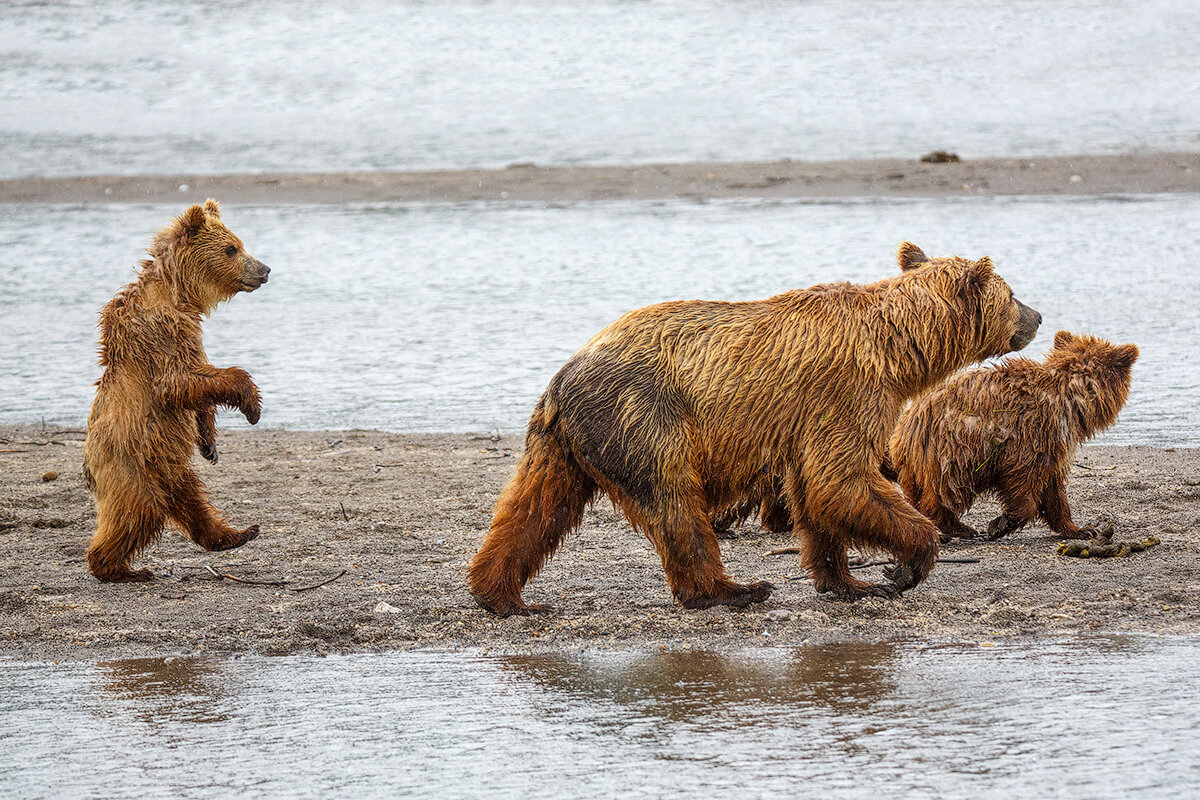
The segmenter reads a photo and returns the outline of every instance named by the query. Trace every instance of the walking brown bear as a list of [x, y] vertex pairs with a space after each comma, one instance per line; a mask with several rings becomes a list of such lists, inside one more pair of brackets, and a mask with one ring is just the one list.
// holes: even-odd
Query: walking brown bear
[[1003, 512], [989, 524], [988, 537], [996, 540], [1040, 516], [1053, 531], [1066, 538], [1089, 538], [1071, 519], [1065, 486], [1077, 446], [1114, 423], [1127, 398], [1138, 348], [1131, 344], [1115, 346], [1103, 339], [1058, 331], [1053, 348], [1042, 363], [1014, 357], [998, 365], [965, 372], [914, 403], [902, 416], [889, 442], [889, 457], [909, 501], [936, 523], [944, 538], [975, 536], [975, 531], [959, 520], [979, 495], [998, 494]]
[[209, 501], [205, 487], [188, 465], [195, 446], [215, 464], [215, 406], [238, 408], [253, 425], [260, 417], [260, 395], [249, 374], [237, 367], [217, 368], [209, 363], [203, 349], [201, 319], [239, 292], [252, 292], [268, 280], [269, 268], [246, 252], [241, 240], [222, 223], [218, 204], [212, 200], [191, 207], [155, 235], [136, 280], [120, 291], [102, 310], [100, 321], [100, 361], [103, 371], [89, 417], [84, 453], [84, 474], [97, 502], [97, 529], [86, 554], [94, 577], [107, 582], [151, 580], [150, 570], [130, 570], [130, 563], [145, 546], [159, 538], [165, 521], [172, 521], [207, 551], [236, 548], [259, 535], [257, 524], [240, 531], [230, 527]]
[[[602, 491], [656, 547], [675, 599], [687, 608], [764, 602], [774, 588], [770, 583], [736, 583], [724, 570], [711, 520], [751, 497], [761, 498], [777, 483], [783, 489], [791, 519], [806, 541], [804, 560], [818, 590], [849, 598], [872, 594], [892, 596], [919, 583], [933, 566], [938, 550], [938, 531], [879, 473], [887, 441], [904, 401], [937, 384], [964, 365], [1025, 347], [1035, 334], [1041, 315], [1018, 302], [989, 259], [931, 258], [907, 241], [899, 247], [901, 274], [869, 285], [825, 284], [753, 302], [668, 302], [632, 311], [598, 333], [563, 365], [539, 400], [528, 427], [524, 454], [496, 506], [491, 528], [469, 568], [470, 589], [480, 606], [501, 616], [548, 610], [522, 601], [521, 590], [581, 519], [586, 505]], [[897, 563], [886, 584], [872, 585], [854, 579], [847, 566], [847, 546], [891, 551]]]

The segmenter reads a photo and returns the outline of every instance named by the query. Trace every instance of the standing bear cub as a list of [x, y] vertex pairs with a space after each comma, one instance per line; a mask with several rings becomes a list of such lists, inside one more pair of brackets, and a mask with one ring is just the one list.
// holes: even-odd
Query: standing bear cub
[[[880, 473], [888, 437], [905, 401], [937, 384], [962, 366], [1025, 347], [1035, 334], [1041, 315], [1017, 301], [989, 259], [931, 258], [907, 241], [900, 247], [901, 274], [869, 285], [824, 284], [753, 302], [668, 302], [631, 311], [593, 337], [556, 373], [534, 410], [517, 470], [497, 502], [489, 533], [468, 568], [472, 594], [482, 607], [501, 616], [547, 610], [523, 603], [521, 590], [581, 520], [586, 505], [602, 491], [655, 546], [675, 598], [683, 607], [741, 606], [766, 600], [774, 587], [765, 582], [738, 584], [724, 569], [712, 523], [771, 497], [784, 497], [780, 527], [790, 522], [806, 542], [804, 559], [818, 590], [849, 598], [872, 594], [892, 596], [919, 583], [934, 565], [939, 545], [937, 530]], [[849, 546], [890, 551], [898, 564], [885, 584], [869, 585], [852, 577], [845, 550]]]
[[246, 252], [241, 240], [222, 223], [218, 204], [210, 198], [203, 206], [194, 205], [155, 235], [136, 280], [120, 291], [102, 310], [99, 324], [101, 377], [89, 417], [84, 452], [84, 475], [98, 505], [97, 530], [86, 553], [90, 570], [102, 582], [151, 580], [150, 570], [130, 570], [130, 563], [145, 546], [157, 539], [169, 519], [207, 551], [236, 548], [259, 535], [257, 524], [240, 531], [229, 526], [209, 501], [205, 487], [189, 465], [194, 447], [215, 464], [215, 406], [236, 407], [252, 425], [260, 419], [260, 392], [245, 371], [237, 367], [217, 368], [208, 362], [202, 343], [201, 319], [238, 292], [252, 292], [268, 280], [269, 268]]
[[966, 372], [916, 402], [903, 414], [889, 442], [890, 460], [907, 498], [937, 525], [944, 538], [974, 536], [976, 532], [959, 520], [980, 494], [997, 493], [1004, 512], [989, 524], [988, 538], [998, 539], [1040, 516], [1053, 531], [1066, 538], [1088, 538], [1089, 533], [1072, 522], [1065, 487], [1077, 446], [1114, 423], [1127, 398], [1131, 380], [1131, 368], [1140, 353], [1133, 344], [1115, 346], [1102, 339], [1059, 331], [1043, 364], [1017, 357], [995, 366]]

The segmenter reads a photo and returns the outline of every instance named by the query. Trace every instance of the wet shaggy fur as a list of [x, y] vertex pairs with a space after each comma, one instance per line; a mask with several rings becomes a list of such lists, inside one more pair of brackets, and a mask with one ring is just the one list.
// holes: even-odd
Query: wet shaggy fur
[[1078, 445], [1114, 423], [1127, 398], [1138, 349], [1132, 344], [1115, 346], [1102, 339], [1059, 331], [1053, 348], [1042, 363], [1023, 358], [1011, 358], [998, 365], [965, 372], [906, 409], [889, 442], [890, 458], [907, 498], [936, 524], [944, 537], [972, 537], [976, 533], [959, 519], [979, 496], [995, 493], [999, 497], [1003, 513], [989, 524], [988, 538], [998, 538], [1040, 517], [1055, 532], [1067, 538], [1087, 538], [1089, 533], [1072, 522], [1065, 486]]
[[[601, 331], [563, 365], [539, 400], [528, 427], [525, 450], [497, 504], [489, 533], [469, 567], [470, 588], [479, 605], [502, 616], [545, 609], [524, 604], [520, 594], [598, 493], [605, 493], [657, 550], [675, 599], [686, 608], [765, 601], [773, 587], [766, 582], [739, 584], [724, 570], [712, 521], [739, 505], [780, 491], [807, 544], [805, 562], [818, 589], [851, 598], [869, 593], [892, 595], [920, 582], [932, 567], [938, 550], [937, 530], [879, 472], [886, 443], [903, 403], [967, 364], [1024, 347], [1033, 337], [1041, 316], [1016, 301], [989, 259], [929, 258], [914, 245], [905, 242], [900, 251], [901, 274], [869, 285], [825, 284], [753, 302], [670, 302], [634, 310]], [[847, 567], [846, 547], [887, 550], [899, 564], [889, 583], [873, 586], [854, 579]]]
[[238, 367], [216, 368], [208, 362], [202, 343], [201, 320], [220, 302], [264, 284], [270, 269], [247, 253], [241, 241], [222, 223], [218, 204], [211, 199], [202, 206], [194, 205], [156, 234], [134, 282], [126, 286], [102, 310], [100, 320], [100, 362], [103, 369], [89, 417], [84, 453], [84, 474], [97, 502], [97, 529], [86, 554], [90, 570], [101, 582], [150, 580], [150, 570], [130, 570], [130, 564], [137, 554], [160, 535], [165, 522], [172, 522], [208, 551], [238, 547], [258, 535], [258, 525], [239, 530], [230, 527], [208, 500], [206, 489], [189, 465], [194, 448], [216, 463], [215, 406], [236, 407], [253, 424], [260, 416], [260, 393], [248, 374]]

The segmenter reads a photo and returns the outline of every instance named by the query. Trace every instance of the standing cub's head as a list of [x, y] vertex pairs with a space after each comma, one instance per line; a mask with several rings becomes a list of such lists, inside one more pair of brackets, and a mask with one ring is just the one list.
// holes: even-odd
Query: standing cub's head
[[178, 297], [193, 304], [202, 312], [208, 313], [220, 302], [228, 299], [239, 292], [250, 292], [267, 282], [270, 268], [247, 252], [241, 240], [222, 223], [218, 202], [209, 198], [203, 205], [194, 205], [156, 234], [151, 251], [163, 275], [173, 287]]
[[1041, 314], [1015, 298], [1006, 281], [994, 272], [994, 264], [989, 256], [973, 261], [955, 256], [930, 258], [917, 245], [906, 241], [899, 246], [898, 261], [903, 273], [921, 271], [937, 284], [945, 301], [964, 303], [972, 313], [979, 348], [975, 361], [1024, 349], [1035, 337], [1042, 319]]
[[1112, 425], [1126, 402], [1131, 382], [1131, 369], [1140, 353], [1134, 344], [1114, 345], [1104, 339], [1087, 335], [1077, 336], [1067, 331], [1060, 331], [1055, 334], [1054, 346], [1043, 361], [1046, 370], [1060, 379], [1066, 401], [1076, 410], [1076, 424], [1086, 438]]

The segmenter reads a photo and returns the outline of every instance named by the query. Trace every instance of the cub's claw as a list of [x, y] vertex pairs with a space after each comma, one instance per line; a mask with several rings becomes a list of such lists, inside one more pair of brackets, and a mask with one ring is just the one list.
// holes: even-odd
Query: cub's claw
[[199, 452], [206, 460], [213, 464], [218, 463], [219, 455], [215, 444], [200, 443], [199, 448]]

